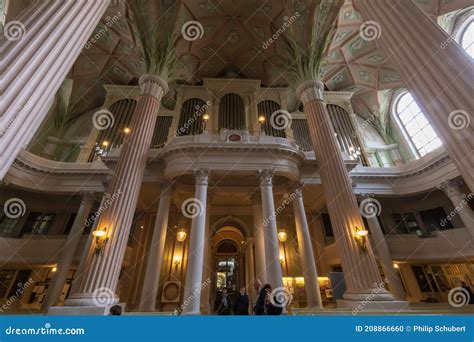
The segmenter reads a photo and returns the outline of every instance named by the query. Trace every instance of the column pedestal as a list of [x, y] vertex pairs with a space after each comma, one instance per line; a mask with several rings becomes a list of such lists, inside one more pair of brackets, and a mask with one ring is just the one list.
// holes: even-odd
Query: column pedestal
[[171, 198], [171, 185], [166, 183], [161, 185], [161, 191], [159, 205], [156, 218], [154, 230], [150, 247], [147, 264], [145, 277], [142, 291], [139, 309], [141, 311], [155, 311], [156, 301], [158, 290], [164, 251], [165, 247]]

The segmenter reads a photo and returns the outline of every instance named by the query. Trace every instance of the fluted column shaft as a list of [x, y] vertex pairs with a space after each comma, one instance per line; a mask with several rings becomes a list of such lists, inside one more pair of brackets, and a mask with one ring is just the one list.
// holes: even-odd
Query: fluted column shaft
[[84, 194], [80, 206], [67, 239], [63, 247], [60, 255], [56, 272], [47, 290], [46, 297], [41, 307], [45, 309], [57, 304], [64, 285], [67, 279], [67, 275], [70, 269], [77, 251], [80, 242], [83, 235], [83, 231], [87, 221], [92, 206], [94, 202], [94, 198], [89, 194]]
[[165, 183], [161, 185], [161, 191], [159, 204], [149, 252], [145, 276], [139, 308], [143, 311], [154, 311], [155, 309], [161, 271], [166, 240], [167, 231], [172, 188], [170, 184]]
[[0, 181], [4, 177], [17, 155], [29, 142], [47, 114], [56, 93], [109, 4], [109, 0], [96, 0], [60, 1], [47, 0], [34, 2], [19, 18], [16, 33], [21, 35], [16, 36], [14, 30], [5, 31], [0, 37], [0, 49], [2, 76], [2, 82], [0, 89], [2, 100], [0, 107]]
[[[205, 281], [211, 277], [211, 271], [212, 267], [211, 260], [212, 236], [210, 230], [210, 214], [211, 206], [210, 204], [211, 200], [211, 196], [208, 194], [208, 198], [206, 210], [205, 233], [204, 255], [203, 270], [203, 280]], [[211, 314], [210, 299], [210, 294], [211, 286], [207, 286], [202, 289], [201, 298], [201, 306], [203, 313], [207, 314]]]
[[253, 205], [254, 236], [255, 242], [255, 278], [260, 280], [262, 282], [262, 286], [266, 281], [267, 277], [266, 272], [265, 249], [265, 242], [262, 213], [261, 195], [257, 194], [252, 197]]
[[376, 215], [367, 216], [367, 221], [373, 242], [374, 251], [378, 258], [378, 260], [382, 267], [386, 279], [387, 279], [391, 293], [396, 300], [406, 300], [406, 295], [404, 287], [397, 270], [395, 269], [392, 257], [385, 238], [382, 231], [381, 227]]
[[323, 83], [318, 81], [308, 81], [301, 84], [297, 90], [298, 96], [302, 101], [309, 128], [312, 143], [318, 163], [323, 189], [327, 203], [328, 210], [334, 230], [337, 247], [340, 254], [346, 287], [344, 298], [348, 300], [365, 300], [369, 294], [372, 300], [393, 300], [392, 296], [385, 290], [374, 290], [375, 287], [380, 286], [381, 280], [373, 252], [369, 243], [366, 252], [362, 249], [354, 238], [357, 228], [362, 229], [364, 226], [350, 180], [340, 151], [338, 147], [335, 135], [322, 94], [324, 89]]
[[474, 153], [474, 142], [472, 135], [474, 124], [472, 117], [472, 81], [474, 77], [474, 69], [472, 65], [472, 61], [459, 44], [454, 43], [447, 33], [435, 22], [425, 15], [421, 9], [412, 1], [401, 1], [395, 2], [391, 0], [354, 0], [354, 8], [360, 12], [364, 20], [376, 22], [380, 27], [380, 37], [375, 41], [379, 49], [394, 63], [404, 82], [442, 141], [450, 156], [454, 161], [470, 189], [474, 192]]
[[264, 235], [265, 254], [266, 276], [266, 282], [270, 284], [273, 289], [283, 287], [282, 272], [279, 255], [279, 244], [276, 220], [276, 215], [274, 203], [272, 179], [273, 177], [273, 172], [269, 170], [260, 171], [259, 179], [260, 177], [260, 188], [262, 200], [263, 229]]
[[309, 309], [322, 308], [322, 302], [318, 280], [317, 279], [318, 275], [313, 251], [311, 241], [304, 205], [301, 188], [296, 188], [294, 191], [296, 195], [295, 199], [293, 201], [293, 205], [295, 218], [295, 222], [299, 252], [303, 275], [305, 280], [305, 289], [307, 300], [307, 305]]
[[256, 294], [255, 295], [254, 283], [255, 279], [254, 258], [254, 238], [247, 241], [247, 246], [245, 251], [246, 265], [246, 289], [250, 299], [251, 303], [251, 307], [253, 307], [253, 300]]
[[[97, 292], [110, 294], [116, 291], [119, 276], [142, 181], [161, 98], [168, 89], [167, 84], [157, 76], [145, 75], [140, 78], [141, 95], [140, 95], [130, 124], [131, 134], [124, 143], [109, 186], [104, 196], [112, 198], [95, 223], [94, 230], [104, 230], [108, 239], [103, 255], [95, 254], [96, 243], [94, 239], [89, 239], [88, 253], [79, 273], [77, 290], [67, 302], [72, 305], [97, 305]], [[118, 296], [106, 302], [110, 305], [118, 301]]]
[[[460, 187], [460, 182], [456, 180], [449, 180], [439, 185], [439, 189], [440, 189], [448, 196], [452, 203], [454, 207], [454, 212], [452, 213], [457, 213], [461, 219], [464, 225], [474, 239], [474, 214], [469, 205], [467, 200], [467, 196], [473, 197], [473, 192], [464, 197], [462, 191]], [[446, 217], [446, 221], [451, 218], [451, 213], [448, 217], [450, 218]], [[443, 220], [441, 224], [443, 224]]]
[[200, 169], [196, 171], [195, 199], [194, 200], [195, 206], [199, 209], [193, 214], [190, 235], [189, 253], [188, 255], [185, 286], [183, 300], [188, 305], [183, 305], [183, 315], [200, 315], [200, 298], [201, 290], [203, 286], [202, 282], [205, 238], [206, 213], [208, 180], [209, 170]]

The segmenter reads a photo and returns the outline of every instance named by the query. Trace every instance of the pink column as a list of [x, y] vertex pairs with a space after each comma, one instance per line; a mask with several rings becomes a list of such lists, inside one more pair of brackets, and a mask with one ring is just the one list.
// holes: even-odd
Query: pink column
[[403, 80], [443, 143], [450, 156], [456, 164], [469, 188], [474, 192], [474, 140], [472, 136], [474, 121], [472, 117], [472, 99], [474, 72], [472, 61], [459, 44], [455, 43], [444, 30], [427, 16], [411, 1], [373, 0], [354, 0], [353, 3], [356, 10], [360, 12], [363, 18], [368, 21], [375, 21], [380, 27], [380, 37], [375, 41], [378, 47], [395, 65]]
[[261, 281], [262, 285], [266, 283], [267, 279], [266, 271], [265, 252], [265, 240], [263, 226], [261, 195], [260, 193], [254, 193], [252, 196], [252, 201], [254, 229], [255, 251], [255, 278]]
[[17, 23], [12, 22], [9, 30], [5, 30], [0, 36], [0, 49], [2, 76], [2, 82], [0, 86], [2, 101], [0, 105], [0, 180], [4, 177], [17, 155], [29, 142], [45, 117], [56, 93], [109, 4], [109, 0], [92, 0], [62, 1], [47, 0], [36, 1], [17, 19]]
[[348, 174], [339, 148], [336, 141], [334, 132], [323, 97], [324, 86], [322, 82], [316, 81], [308, 81], [301, 84], [296, 91], [304, 106], [304, 110], [308, 123], [312, 142], [319, 166], [319, 171], [331, 221], [333, 226], [336, 242], [341, 259], [346, 285], [345, 300], [363, 301], [369, 298], [373, 301], [383, 301], [394, 300], [389, 292], [375, 288], [380, 287], [381, 281], [374, 255], [370, 246], [364, 251], [354, 238], [357, 227], [361, 230], [364, 226]]
[[[115, 293], [133, 218], [137, 202], [155, 124], [162, 96], [168, 91], [167, 83], [155, 75], [143, 75], [139, 81], [141, 92], [131, 122], [131, 133], [128, 140], [124, 142], [121, 153], [105, 196], [110, 196], [107, 206], [103, 206], [100, 216], [96, 221], [94, 230], [105, 230], [108, 239], [104, 253], [100, 255], [95, 253], [96, 243], [93, 239], [89, 239], [88, 252], [79, 272], [77, 291], [66, 301], [66, 305], [92, 305], [113, 304], [118, 302], [118, 298]], [[107, 296], [112, 297], [108, 300], [104, 300]], [[99, 302], [97, 298], [104, 299]]]

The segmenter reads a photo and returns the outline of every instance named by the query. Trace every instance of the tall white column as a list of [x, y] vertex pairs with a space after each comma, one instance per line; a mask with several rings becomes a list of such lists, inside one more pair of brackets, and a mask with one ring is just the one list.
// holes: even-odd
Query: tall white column
[[392, 257], [378, 220], [377, 215], [367, 215], [366, 217], [373, 244], [374, 251], [382, 267], [386, 279], [387, 279], [390, 291], [393, 296], [396, 300], [406, 300], [406, 295], [404, 287], [397, 270], [395, 269]]
[[[210, 212], [211, 208], [212, 194], [208, 194], [207, 204], [206, 209], [205, 234], [204, 254], [203, 271], [203, 281], [210, 280], [212, 267], [211, 255], [212, 241], [212, 235], [210, 231]], [[211, 287], [209, 283], [207, 286], [203, 287], [201, 295], [201, 309], [202, 313], [209, 314], [211, 313], [210, 298], [210, 293]]]
[[161, 191], [159, 204], [151, 243], [148, 258], [145, 277], [141, 297], [139, 309], [142, 311], [154, 311], [155, 309], [161, 271], [166, 240], [168, 225], [169, 212], [171, 199], [172, 187], [170, 183], [163, 183], [161, 186]]
[[47, 113], [55, 95], [109, 4], [109, 0], [91, 0], [64, 1], [46, 0], [33, 2], [18, 19], [17, 23], [13, 22], [0, 36], [0, 49], [2, 76], [0, 91], [2, 98], [0, 109], [0, 180], [3, 178], [21, 149], [25, 148], [41, 124]]
[[83, 231], [92, 206], [94, 202], [94, 197], [90, 194], [87, 193], [83, 195], [81, 203], [70, 232], [61, 252], [58, 263], [57, 270], [48, 288], [45, 299], [42, 305], [42, 309], [46, 309], [57, 304], [62, 291], [63, 287], [77, 251], [78, 246], [83, 236]]
[[301, 84], [296, 91], [304, 106], [304, 111], [307, 119], [311, 139], [318, 163], [324, 193], [335, 236], [337, 246], [340, 254], [346, 287], [343, 300], [338, 301], [338, 305], [348, 307], [356, 306], [362, 301], [379, 302], [386, 302], [393, 301], [393, 297], [387, 290], [380, 288], [382, 283], [375, 258], [369, 242], [365, 237], [365, 249], [361, 246], [355, 237], [358, 229], [362, 229], [364, 225], [348, 173], [335, 137], [335, 133], [330, 120], [326, 104], [323, 99], [324, 84], [320, 81], [310, 80]]
[[255, 248], [255, 278], [261, 281], [262, 285], [266, 283], [267, 277], [266, 273], [265, 250], [265, 239], [264, 234], [262, 212], [261, 197], [261, 193], [256, 193], [252, 195], [253, 211], [254, 232]]
[[263, 170], [259, 172], [260, 187], [262, 200], [263, 229], [264, 233], [265, 254], [266, 272], [266, 282], [270, 284], [274, 289], [283, 287], [282, 272], [279, 255], [279, 242], [277, 234], [276, 213], [274, 204], [272, 180], [273, 176], [273, 172], [270, 170]]
[[[197, 210], [192, 211], [192, 222], [190, 234], [190, 240], [185, 285], [183, 300], [183, 315], [200, 315], [200, 295], [203, 284], [202, 283], [204, 252], [207, 196], [209, 170], [199, 169], [195, 171], [196, 180], [195, 189], [195, 197], [192, 202]], [[184, 212], [187, 209], [183, 208]]]
[[469, 205], [466, 198], [468, 196], [472, 197], [474, 194], [470, 192], [468, 195], [464, 195], [460, 187], [462, 181], [458, 180], [449, 180], [439, 185], [438, 189], [440, 189], [448, 196], [452, 203], [454, 207], [454, 212], [458, 214], [467, 230], [468, 230], [474, 239], [474, 214]]
[[391, 61], [427, 118], [442, 141], [451, 158], [456, 165], [470, 189], [474, 192], [474, 153], [474, 140], [472, 136], [474, 125], [472, 113], [473, 104], [472, 93], [472, 82], [474, 78], [474, 70], [471, 58], [439, 25], [425, 14], [413, 1], [374, 0], [353, 0], [354, 7], [368, 23], [367, 27], [375, 30], [378, 38], [374, 41], [382, 53]]
[[322, 303], [315, 260], [305, 211], [301, 186], [303, 185], [299, 183], [293, 189], [296, 196], [293, 202], [297, 239], [303, 275], [305, 280], [305, 289], [307, 300], [307, 307], [313, 309], [323, 309]]
[[[249, 296], [250, 301], [252, 302], [255, 297], [255, 293], [254, 284], [255, 279], [254, 258], [254, 251], [253, 253], [254, 245], [254, 239], [248, 239], [246, 248], [245, 252], [246, 264], [246, 289]], [[253, 302], [250, 306], [253, 307]]]
[[168, 89], [167, 83], [155, 75], [145, 75], [140, 77], [139, 83], [141, 92], [130, 124], [131, 132], [124, 143], [111, 180], [104, 197], [108, 198], [104, 203], [100, 215], [94, 224], [94, 231], [100, 231], [105, 233], [105, 245], [101, 253], [97, 253], [98, 247], [96, 239], [90, 238], [87, 248], [87, 254], [81, 264], [75, 283], [78, 283], [73, 288], [76, 292], [66, 301], [66, 305], [106, 308], [111, 305], [118, 303], [119, 299], [115, 292], [117, 288], [119, 277], [142, 182], [161, 99]]

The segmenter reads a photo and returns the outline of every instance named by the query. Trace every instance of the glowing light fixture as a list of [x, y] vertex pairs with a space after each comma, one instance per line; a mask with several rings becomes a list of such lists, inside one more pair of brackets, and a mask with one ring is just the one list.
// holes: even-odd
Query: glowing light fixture
[[53, 273], [57, 271], [57, 267], [55, 265], [51, 270]]
[[356, 226], [355, 229], [354, 237], [357, 242], [361, 248], [364, 252], [367, 250], [367, 245], [366, 236], [368, 235], [368, 231], [364, 229], [362, 229]]
[[286, 231], [282, 229], [278, 233], [278, 238], [280, 242], [284, 243], [287, 239], [287, 235]]
[[95, 244], [95, 253], [98, 255], [103, 255], [108, 239], [107, 234], [107, 229], [106, 227], [103, 229], [98, 229], [94, 231], [93, 231], [92, 235], [94, 236]]
[[207, 122], [210, 120], [210, 115], [206, 113], [206, 114], [203, 115], [203, 119], [206, 123]]
[[131, 133], [131, 129], [129, 127], [125, 127], [123, 130], [124, 133], [126, 134], [130, 134]]
[[109, 142], [107, 141], [103, 141], [102, 144], [103, 147], [108, 147], [109, 146]]
[[176, 237], [178, 242], [184, 242], [187, 236], [187, 234], [185, 230], [181, 228], [177, 233]]

